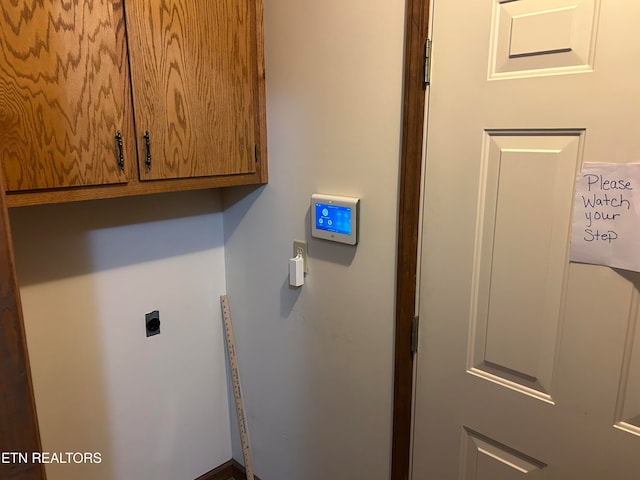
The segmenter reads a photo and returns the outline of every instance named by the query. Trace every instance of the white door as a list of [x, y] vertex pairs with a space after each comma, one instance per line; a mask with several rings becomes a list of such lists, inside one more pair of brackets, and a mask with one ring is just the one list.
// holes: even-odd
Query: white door
[[640, 297], [640, 274], [568, 261], [574, 181], [584, 162], [640, 162], [640, 0], [434, 0], [433, 57], [427, 141], [420, 292], [420, 340], [417, 361], [412, 473], [414, 480], [506, 480], [510, 479], [607, 480], [640, 479]]

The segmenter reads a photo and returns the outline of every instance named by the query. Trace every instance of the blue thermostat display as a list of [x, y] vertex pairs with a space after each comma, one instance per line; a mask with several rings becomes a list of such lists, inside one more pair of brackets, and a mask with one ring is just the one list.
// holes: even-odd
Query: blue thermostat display
[[316, 210], [315, 214], [316, 220], [316, 228], [319, 229], [346, 235], [351, 235], [351, 208], [323, 203], [316, 203], [315, 206]]
[[313, 194], [311, 200], [311, 218], [312, 236], [318, 238], [354, 245], [357, 244], [359, 206], [359, 198], [319, 194]]

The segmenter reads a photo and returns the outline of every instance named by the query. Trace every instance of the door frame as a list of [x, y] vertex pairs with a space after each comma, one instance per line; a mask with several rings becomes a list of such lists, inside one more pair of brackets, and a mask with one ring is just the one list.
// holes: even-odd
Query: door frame
[[417, 276], [420, 209], [420, 196], [422, 172], [424, 125], [426, 98], [424, 79], [425, 57], [425, 44], [428, 34], [430, 0], [406, 0], [404, 74], [399, 196], [398, 239], [396, 265], [396, 304], [395, 323], [393, 423], [391, 469], [391, 480], [407, 480], [410, 475], [413, 385], [413, 354], [411, 350], [411, 330], [415, 311]]
[[[25, 331], [18, 284], [16, 276], [12, 238], [2, 179], [0, 178], [0, 327], [0, 452], [15, 452], [26, 453], [42, 451], [28, 356]], [[15, 463], [0, 464], [0, 477], [5, 478], [18, 478], [26, 480], [46, 480], [44, 463]]]
[[[393, 421], [391, 469], [391, 480], [407, 480], [410, 474], [413, 380], [413, 356], [411, 352], [411, 326], [415, 308], [418, 253], [418, 233], [420, 209], [420, 191], [422, 168], [425, 101], [424, 77], [425, 43], [428, 33], [430, 0], [406, 0], [403, 87], [398, 232], [396, 278]], [[2, 331], [0, 338], [0, 380], [7, 378], [8, 391], [2, 392], [0, 415], [0, 439], [15, 439], [24, 451], [40, 451], [41, 449], [19, 294], [16, 281], [8, 215], [4, 197], [4, 188], [0, 187], [0, 250], [7, 253], [0, 257], [0, 281], [3, 305]], [[33, 466], [24, 478], [41, 480], [46, 479], [44, 469], [40, 466]], [[5, 321], [17, 337], [10, 336], [6, 330]], [[9, 415], [9, 412], [21, 412], [18, 417]], [[10, 285], [9, 291], [5, 291], [5, 285]], [[7, 306], [13, 302], [13, 310]]]

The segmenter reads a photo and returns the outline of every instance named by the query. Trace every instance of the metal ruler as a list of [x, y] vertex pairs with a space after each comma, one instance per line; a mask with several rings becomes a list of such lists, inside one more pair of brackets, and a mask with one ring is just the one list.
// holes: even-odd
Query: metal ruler
[[229, 359], [232, 386], [238, 425], [246, 473], [246, 480], [254, 480], [246, 421], [242, 399], [238, 369], [237, 358], [235, 348], [235, 344], [227, 295], [225, 294], [220, 296], [225, 332], [226, 343]]

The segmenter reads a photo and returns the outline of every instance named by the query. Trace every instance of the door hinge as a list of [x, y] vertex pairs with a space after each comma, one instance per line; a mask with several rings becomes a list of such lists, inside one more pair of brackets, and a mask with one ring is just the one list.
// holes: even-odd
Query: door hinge
[[418, 351], [418, 344], [419, 322], [419, 316], [414, 316], [412, 320], [411, 331], [411, 353], [414, 354]]
[[432, 40], [427, 38], [425, 41], [425, 50], [424, 65], [424, 69], [423, 88], [430, 84], [430, 78], [431, 74], [430, 72], [431, 68]]

